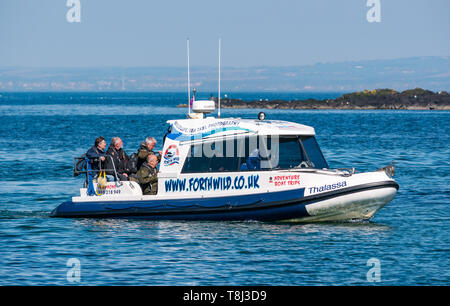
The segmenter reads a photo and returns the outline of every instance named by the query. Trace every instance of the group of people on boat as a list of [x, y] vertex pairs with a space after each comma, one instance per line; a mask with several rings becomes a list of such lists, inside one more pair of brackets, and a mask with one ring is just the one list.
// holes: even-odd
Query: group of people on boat
[[137, 153], [134, 153], [129, 157], [123, 148], [123, 142], [120, 137], [113, 137], [108, 148], [105, 153], [106, 145], [106, 140], [101, 136], [95, 139], [94, 145], [87, 151], [85, 155], [91, 162], [91, 168], [96, 174], [104, 170], [108, 181], [113, 181], [117, 180], [124, 181], [134, 181], [140, 183], [144, 195], [157, 193], [157, 166], [161, 159], [161, 151], [156, 154], [153, 150], [156, 144], [155, 137], [148, 137], [141, 143]]

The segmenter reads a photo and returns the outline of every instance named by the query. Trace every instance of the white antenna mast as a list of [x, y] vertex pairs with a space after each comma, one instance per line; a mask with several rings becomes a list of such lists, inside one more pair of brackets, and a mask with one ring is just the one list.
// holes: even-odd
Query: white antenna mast
[[220, 98], [221, 80], [221, 38], [219, 38], [219, 55], [218, 72], [218, 118], [220, 118]]
[[190, 93], [190, 66], [189, 49], [189, 37], [187, 40], [187, 54], [188, 78], [188, 102], [189, 114], [188, 112], [189, 116], [191, 112], [191, 105], [190, 100], [191, 102]]

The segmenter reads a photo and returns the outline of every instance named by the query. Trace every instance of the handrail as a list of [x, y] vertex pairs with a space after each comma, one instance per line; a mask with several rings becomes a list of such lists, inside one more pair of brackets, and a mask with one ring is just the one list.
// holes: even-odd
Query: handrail
[[[101, 163], [101, 159], [97, 158], [93, 160], [89, 159], [87, 159], [88, 161], [94, 163], [94, 162], [98, 162], [99, 170], [89, 169], [87, 167], [82, 161], [86, 161], [86, 157], [73, 157], [74, 161], [73, 176], [77, 176], [81, 174], [86, 174], [86, 178], [89, 174], [89, 172], [93, 173], [97, 173], [105, 171], [113, 171], [115, 180], [115, 183], [120, 182], [114, 162], [111, 155], [105, 155], [105, 158], [110, 158], [113, 169], [103, 168], [102, 170]], [[81, 166], [82, 168], [77, 167], [80, 163], [81, 161]]]

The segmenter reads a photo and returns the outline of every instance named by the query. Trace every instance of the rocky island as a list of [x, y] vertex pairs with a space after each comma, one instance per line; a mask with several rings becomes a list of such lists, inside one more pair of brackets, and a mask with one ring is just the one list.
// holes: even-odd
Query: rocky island
[[[221, 99], [221, 108], [245, 108], [278, 109], [389, 109], [412, 110], [450, 110], [450, 94], [445, 91], [435, 92], [418, 88], [407, 90], [401, 92], [391, 89], [384, 89], [366, 90], [359, 92], [344, 94], [340, 97], [333, 99], [315, 100], [317, 99], [295, 100], [264, 100], [244, 101], [241, 99], [228, 99], [230, 98]], [[187, 104], [181, 104], [177, 107], [187, 107]], [[217, 98], [213, 98], [217, 102]]]

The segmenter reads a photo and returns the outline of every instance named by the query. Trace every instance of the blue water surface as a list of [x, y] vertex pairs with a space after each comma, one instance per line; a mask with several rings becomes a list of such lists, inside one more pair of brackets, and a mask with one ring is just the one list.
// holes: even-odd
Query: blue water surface
[[[450, 285], [449, 257], [450, 185], [450, 112], [436, 111], [265, 110], [268, 118], [292, 121], [314, 126], [319, 142], [331, 168], [354, 167], [360, 171], [374, 170], [395, 161], [397, 168], [395, 178], [401, 187], [397, 196], [369, 222], [304, 224], [250, 222], [194, 222], [68, 219], [49, 218], [49, 211], [78, 192], [83, 179], [72, 177], [72, 158], [85, 152], [99, 134], [108, 139], [120, 135], [127, 153], [135, 152], [144, 137], [153, 136], [158, 140], [157, 149], [161, 148], [167, 120], [185, 117], [186, 109], [175, 107], [187, 100], [184, 93], [0, 93], [0, 165], [2, 181], [0, 187], [0, 285], [321, 285]], [[234, 93], [233, 98], [253, 99], [278, 98], [289, 99], [310, 97], [331, 98], [338, 94], [305, 94]], [[222, 117], [255, 118], [260, 110], [222, 109]], [[72, 257], [80, 262], [80, 283], [70, 283], [71, 268], [66, 265]], [[369, 282], [373, 266], [367, 262], [373, 258], [380, 264], [379, 282]]]

